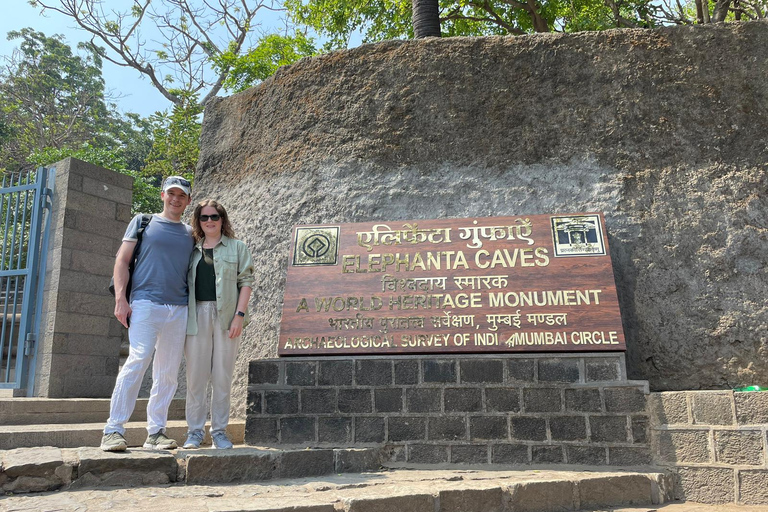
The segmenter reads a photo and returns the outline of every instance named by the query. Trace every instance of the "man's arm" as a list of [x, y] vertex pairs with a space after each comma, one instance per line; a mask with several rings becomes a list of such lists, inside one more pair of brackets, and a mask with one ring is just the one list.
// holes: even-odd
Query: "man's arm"
[[129, 278], [129, 264], [137, 242], [135, 241], [123, 241], [117, 254], [113, 273], [115, 293], [115, 300], [116, 304], [114, 314], [119, 321], [127, 328], [128, 326], [128, 318], [131, 314], [131, 309], [126, 298], [126, 289]]

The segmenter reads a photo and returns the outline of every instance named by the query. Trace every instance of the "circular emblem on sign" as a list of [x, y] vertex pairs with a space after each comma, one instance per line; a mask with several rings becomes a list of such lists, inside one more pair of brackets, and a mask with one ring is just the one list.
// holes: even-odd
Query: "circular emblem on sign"
[[323, 234], [315, 233], [305, 239], [302, 245], [302, 251], [308, 256], [312, 258], [319, 258], [325, 255], [331, 247], [331, 242], [329, 238]]

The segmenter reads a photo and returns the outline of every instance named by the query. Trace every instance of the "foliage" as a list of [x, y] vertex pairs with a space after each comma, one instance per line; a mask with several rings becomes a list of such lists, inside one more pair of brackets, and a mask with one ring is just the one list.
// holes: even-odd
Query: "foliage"
[[86, 50], [85, 55], [76, 55], [60, 36], [49, 37], [30, 28], [25, 28], [20, 31], [9, 32], [8, 39], [20, 39], [20, 44], [11, 57], [6, 57], [4, 69], [0, 72], [0, 110], [2, 117], [0, 139], [0, 167], [13, 171], [29, 169], [27, 157], [34, 149], [44, 147], [61, 148], [79, 144], [89, 139], [101, 145], [113, 139], [113, 132], [119, 121], [113, 105], [108, 105], [101, 73], [101, 61], [97, 54]]
[[143, 171], [144, 176], [160, 178], [171, 175], [181, 175], [192, 181], [199, 153], [199, 141], [201, 130], [201, 124], [199, 117], [203, 110], [203, 106], [197, 101], [197, 96], [184, 91], [173, 92], [185, 101], [174, 105], [170, 112], [159, 112], [150, 117], [150, 122], [152, 126], [154, 143]]
[[302, 58], [314, 55], [317, 51], [314, 45], [314, 41], [301, 32], [297, 32], [292, 36], [287, 36], [276, 34], [269, 34], [260, 38], [256, 46], [243, 55], [238, 55], [234, 52], [228, 51], [212, 58], [215, 66], [220, 69], [230, 69], [229, 73], [223, 84], [224, 88], [229, 91], [240, 92], [266, 79], [275, 73], [279, 67], [291, 64]]
[[197, 95], [206, 94], [199, 102], [203, 106], [219, 92], [230, 71], [226, 66], [212, 68], [209, 60], [226, 52], [239, 57], [251, 44], [258, 13], [263, 10], [277, 10], [272, 0], [219, 0], [215, 2], [197, 0], [134, 0], [130, 10], [119, 11], [107, 6], [107, 0], [28, 0], [31, 5], [59, 13], [69, 18], [91, 35], [90, 47], [102, 58], [121, 66], [131, 67], [150, 79], [154, 87], [175, 105], [184, 105], [188, 100], [181, 92]]

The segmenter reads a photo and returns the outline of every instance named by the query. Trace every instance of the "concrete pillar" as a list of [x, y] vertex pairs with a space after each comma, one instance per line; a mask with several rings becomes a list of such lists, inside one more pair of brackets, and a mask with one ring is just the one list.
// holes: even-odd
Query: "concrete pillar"
[[133, 178], [71, 157], [53, 164], [56, 170], [49, 247], [47, 258], [43, 307], [35, 368], [35, 388], [30, 395], [54, 398], [79, 397], [110, 397], [118, 371], [120, 346], [125, 331], [113, 315], [114, 300], [107, 290], [114, 265], [114, 258], [131, 215]]

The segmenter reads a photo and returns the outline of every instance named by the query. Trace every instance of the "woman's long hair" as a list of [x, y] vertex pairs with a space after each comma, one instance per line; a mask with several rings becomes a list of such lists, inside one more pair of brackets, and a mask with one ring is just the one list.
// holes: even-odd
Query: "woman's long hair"
[[231, 225], [225, 208], [219, 203], [212, 199], [205, 199], [196, 205], [193, 212], [193, 219], [192, 223], [193, 231], [193, 236], [196, 243], [203, 239], [205, 235], [200, 225], [200, 219], [199, 219], [202, 209], [209, 206], [215, 208], [217, 212], [220, 216], [222, 221], [222, 234], [230, 238], [235, 238], [234, 231]]

